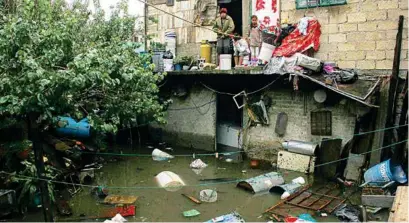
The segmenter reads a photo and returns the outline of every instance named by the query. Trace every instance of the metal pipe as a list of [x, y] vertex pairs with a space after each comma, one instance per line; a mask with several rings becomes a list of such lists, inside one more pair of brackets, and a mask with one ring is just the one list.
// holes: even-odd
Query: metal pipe
[[316, 151], [318, 148], [319, 147], [318, 144], [309, 142], [298, 141], [294, 140], [289, 140], [291, 141], [286, 141], [282, 143], [283, 148], [288, 151], [300, 154], [308, 155], [310, 156], [315, 155]]

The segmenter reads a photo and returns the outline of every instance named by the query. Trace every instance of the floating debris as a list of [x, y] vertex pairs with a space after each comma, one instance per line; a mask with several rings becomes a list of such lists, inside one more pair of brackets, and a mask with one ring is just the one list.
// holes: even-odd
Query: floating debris
[[284, 180], [282, 176], [276, 172], [271, 172], [266, 174], [251, 178], [244, 181], [239, 182], [236, 187], [244, 188], [242, 189], [248, 190], [254, 193], [264, 192], [268, 191], [273, 187], [284, 183]]
[[200, 212], [194, 209], [191, 210], [187, 211], [185, 211], [183, 212], [183, 216], [186, 217], [194, 217], [200, 215]]

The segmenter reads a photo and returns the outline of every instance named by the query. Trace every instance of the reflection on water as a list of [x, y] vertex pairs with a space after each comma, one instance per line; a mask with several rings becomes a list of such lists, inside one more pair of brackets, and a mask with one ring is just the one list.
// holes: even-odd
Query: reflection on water
[[[189, 166], [194, 157], [177, 157], [169, 161], [153, 161], [151, 157], [122, 157], [123, 160], [105, 164], [103, 168], [97, 171], [94, 184], [117, 188], [109, 189], [109, 195], [134, 195], [139, 197], [136, 203], [136, 216], [126, 218], [131, 222], [151, 221], [184, 222], [202, 222], [237, 210], [247, 222], [267, 222], [265, 218], [261, 216], [264, 211], [275, 204], [280, 200], [280, 194], [265, 193], [256, 195], [238, 188], [235, 183], [219, 184], [210, 184], [206, 186], [197, 186], [206, 183], [199, 179], [220, 178], [232, 178], [245, 179], [273, 171], [272, 169], [250, 169], [248, 160], [241, 163], [227, 163], [212, 157], [197, 157], [209, 165], [198, 176]], [[90, 188], [84, 187], [82, 191], [75, 195], [70, 202], [73, 214], [70, 218], [74, 218], [82, 216], [96, 216], [109, 206], [100, 203], [90, 193]], [[171, 171], [179, 175], [187, 186], [175, 192], [169, 192], [157, 186], [154, 176], [163, 171]], [[180, 194], [193, 196], [199, 199], [199, 192], [204, 189], [212, 189], [217, 191], [219, 197], [215, 203], [208, 203], [196, 204]], [[312, 183], [312, 179], [300, 173], [281, 171], [286, 182], [290, 182], [294, 178], [301, 176], [305, 177], [307, 183]], [[198, 217], [187, 218], [183, 217], [182, 212], [193, 209], [197, 210], [201, 213]], [[321, 220], [329, 221], [329, 217]], [[331, 221], [336, 220], [330, 217]], [[89, 219], [88, 222], [96, 219]]]

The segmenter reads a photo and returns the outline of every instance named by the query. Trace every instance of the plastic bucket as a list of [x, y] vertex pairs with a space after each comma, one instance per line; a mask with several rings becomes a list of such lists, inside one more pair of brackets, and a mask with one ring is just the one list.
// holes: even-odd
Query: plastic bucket
[[164, 71], [172, 71], [174, 70], [173, 63], [173, 59], [163, 59], [164, 67]]
[[405, 173], [400, 165], [392, 165], [390, 159], [389, 159], [372, 167], [365, 172], [364, 175], [365, 182], [385, 182], [396, 181], [403, 184], [407, 182], [407, 177]]
[[160, 173], [155, 177], [159, 185], [168, 191], [176, 191], [182, 188], [185, 184], [180, 177], [176, 174], [172, 172], [168, 171], [164, 171]]
[[249, 65], [249, 56], [245, 56], [243, 57], [243, 61], [242, 65]]
[[182, 66], [179, 64], [175, 64], [174, 67], [176, 71], [181, 71], [182, 70]]
[[230, 54], [221, 54], [220, 57], [220, 70], [231, 70], [232, 59], [232, 55]]
[[258, 59], [264, 61], [269, 61], [272, 57], [275, 47], [273, 45], [263, 42], [260, 51]]
[[202, 202], [206, 202], [211, 203], [217, 201], [217, 192], [213, 190], [207, 189], [205, 190], [200, 191], [200, 199]]

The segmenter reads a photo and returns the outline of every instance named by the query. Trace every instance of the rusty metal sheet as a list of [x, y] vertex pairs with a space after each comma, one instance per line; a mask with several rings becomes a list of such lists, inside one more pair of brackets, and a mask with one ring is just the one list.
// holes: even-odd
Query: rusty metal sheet
[[327, 213], [331, 213], [338, 207], [345, 202], [345, 199], [338, 197], [341, 193], [341, 191], [335, 187], [325, 186], [327, 187], [320, 188], [314, 191], [309, 191], [309, 184], [299, 191], [290, 196], [290, 197], [266, 210], [266, 212], [284, 217], [286, 217], [289, 215], [293, 215], [296, 213], [313, 213], [317, 211], [324, 211]]
[[132, 204], [136, 202], [137, 198], [137, 196], [131, 196], [113, 195], [109, 195], [104, 199], [104, 203], [111, 204]]
[[278, 154], [277, 167], [281, 169], [285, 169], [295, 171], [306, 173], [313, 173], [315, 164], [316, 157], [293, 153], [285, 151], [279, 151]]

